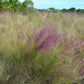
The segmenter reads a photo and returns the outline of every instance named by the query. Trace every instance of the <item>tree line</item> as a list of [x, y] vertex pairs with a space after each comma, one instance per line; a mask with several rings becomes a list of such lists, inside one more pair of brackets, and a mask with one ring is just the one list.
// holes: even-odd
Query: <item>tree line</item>
[[84, 13], [84, 9], [81, 9], [72, 8], [68, 9], [63, 9], [60, 11], [64, 13], [67, 12], [75, 12], [80, 14]]
[[6, 11], [4, 10], [15, 11], [13, 12], [19, 11], [25, 13], [29, 12], [33, 10], [33, 4], [32, 0], [26, 0], [23, 2], [22, 3], [18, 0], [0, 0], [0, 11]]
[[39, 12], [44, 12], [42, 11], [47, 12], [54, 12], [55, 13], [60, 12], [64, 13], [69, 12], [73, 12], [81, 14], [84, 13], [84, 9], [78, 9], [71, 7], [73, 8], [65, 9], [61, 9], [61, 10], [53, 8], [45, 9], [38, 9]]

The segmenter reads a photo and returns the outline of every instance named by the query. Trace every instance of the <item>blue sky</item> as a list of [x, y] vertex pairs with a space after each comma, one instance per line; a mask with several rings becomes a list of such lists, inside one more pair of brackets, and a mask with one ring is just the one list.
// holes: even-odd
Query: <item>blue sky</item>
[[[42, 9], [46, 9], [52, 7], [57, 9], [61, 9], [66, 8], [67, 9], [73, 7], [77, 8], [78, 9], [79, 8], [84, 9], [84, 0], [32, 0], [34, 3], [34, 8]], [[18, 0], [22, 2], [25, 0]]]

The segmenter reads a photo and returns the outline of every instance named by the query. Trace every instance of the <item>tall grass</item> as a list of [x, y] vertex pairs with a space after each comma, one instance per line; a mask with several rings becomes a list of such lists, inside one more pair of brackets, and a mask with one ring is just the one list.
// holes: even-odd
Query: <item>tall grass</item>
[[84, 70], [84, 56], [83, 58], [84, 52], [84, 33], [83, 35], [84, 26], [83, 22], [84, 22], [83, 18], [84, 18], [83, 16], [68, 14], [62, 14], [58, 13], [54, 14], [52, 13], [48, 15], [45, 13], [40, 14], [40, 13], [32, 15], [23, 15], [15, 13], [6, 12], [1, 14], [0, 15], [0, 84], [72, 84], [76, 82], [79, 84], [80, 80], [82, 80], [84, 75], [83, 68]]

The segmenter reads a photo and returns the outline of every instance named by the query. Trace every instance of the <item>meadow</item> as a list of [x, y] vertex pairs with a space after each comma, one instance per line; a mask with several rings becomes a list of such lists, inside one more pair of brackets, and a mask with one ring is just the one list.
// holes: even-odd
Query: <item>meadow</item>
[[23, 15], [19, 13], [5, 12], [1, 13], [0, 14], [0, 84], [84, 84], [83, 82], [84, 74], [84, 15], [80, 15], [72, 13], [50, 13], [50, 14], [42, 12], [40, 13], [31, 14]]

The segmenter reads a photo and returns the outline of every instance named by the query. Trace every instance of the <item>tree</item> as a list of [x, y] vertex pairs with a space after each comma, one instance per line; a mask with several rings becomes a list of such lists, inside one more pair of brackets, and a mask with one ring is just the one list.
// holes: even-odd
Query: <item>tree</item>
[[76, 13], [77, 12], [80, 12], [81, 10], [82, 9], [77, 9]]
[[66, 9], [63, 9], [60, 11], [64, 13], [67, 12], [69, 11]]
[[9, 0], [9, 3], [13, 3], [15, 1], [13, 0]]
[[23, 10], [25, 14], [26, 13], [32, 11], [33, 11], [33, 2], [30, 0], [25, 0], [22, 5], [22, 12]]
[[49, 8], [49, 10], [56, 10], [53, 8]]
[[18, 1], [20, 0], [0, 0], [0, 11], [4, 10], [17, 11], [18, 10], [24, 12], [28, 12], [33, 10], [33, 2], [30, 0], [26, 0], [22, 3]]
[[2, 11], [2, 6], [3, 0], [0, 0], [0, 11]]
[[76, 9], [75, 8], [71, 8], [67, 11], [74, 12], [76, 12]]
[[2, 4], [3, 0], [0, 0], [0, 6]]
[[31, 8], [33, 6], [33, 2], [30, 0], [26, 0], [23, 2], [23, 6], [27, 8], [28, 7], [30, 6]]
[[53, 8], [49, 8], [50, 13], [51, 12], [55, 12], [55, 9]]

